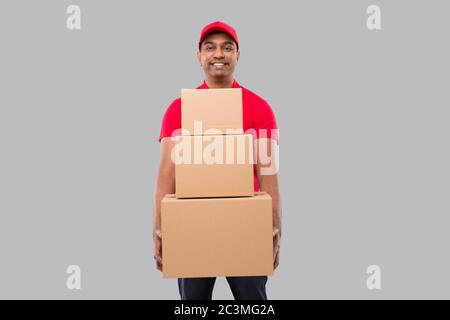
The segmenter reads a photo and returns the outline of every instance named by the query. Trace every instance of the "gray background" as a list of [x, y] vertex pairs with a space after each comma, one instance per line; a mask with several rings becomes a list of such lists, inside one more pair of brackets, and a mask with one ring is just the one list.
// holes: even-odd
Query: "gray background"
[[[201, 28], [210, 21], [225, 20], [237, 29], [241, 44], [241, 57], [236, 77], [240, 83], [264, 97], [273, 107], [280, 129], [280, 173], [284, 227], [280, 266], [267, 285], [269, 299], [356, 298], [364, 299], [395, 298], [450, 298], [449, 244], [449, 96], [449, 34], [449, 1], [315, 1], [69, 1], [0, 1], [0, 140], [1, 144], [0, 173], [0, 298], [98, 298], [179, 299], [176, 280], [163, 280], [152, 262], [152, 200], [159, 154], [158, 136], [162, 114], [183, 87], [192, 88], [200, 84], [204, 76], [195, 58], [196, 44]], [[82, 7], [82, 31], [69, 31], [66, 27], [66, 7], [72, 3]], [[374, 263], [382, 267], [382, 290], [369, 291], [366, 286], [366, 267]], [[369, 31], [366, 27], [366, 7], [371, 4], [381, 5], [382, 31]], [[82, 268], [82, 290], [66, 289], [66, 268], [73, 263]], [[214, 299], [231, 299], [231, 293], [224, 278], [217, 279]]]

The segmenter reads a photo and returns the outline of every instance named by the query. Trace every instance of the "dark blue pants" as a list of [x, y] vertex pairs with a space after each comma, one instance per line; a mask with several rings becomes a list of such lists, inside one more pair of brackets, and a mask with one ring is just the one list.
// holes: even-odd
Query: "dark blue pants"
[[[234, 298], [236, 300], [267, 300], [266, 290], [267, 276], [250, 276], [248, 277], [226, 277]], [[178, 278], [178, 284], [181, 300], [211, 300], [216, 277], [210, 278]]]

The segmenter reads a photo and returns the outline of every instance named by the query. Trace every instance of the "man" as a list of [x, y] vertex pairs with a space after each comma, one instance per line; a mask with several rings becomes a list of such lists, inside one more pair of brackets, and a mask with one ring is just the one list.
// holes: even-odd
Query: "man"
[[[269, 158], [271, 154], [273, 141], [278, 141], [276, 121], [271, 108], [265, 100], [238, 84], [234, 78], [234, 71], [240, 55], [238, 38], [236, 32], [231, 26], [219, 21], [208, 25], [202, 30], [199, 42], [198, 61], [205, 74], [205, 81], [196, 89], [221, 88], [242, 88], [243, 96], [243, 130], [255, 129], [258, 146], [265, 142]], [[160, 161], [154, 198], [154, 222], [153, 226], [154, 256], [158, 270], [162, 271], [163, 266], [162, 255], [161, 220], [161, 200], [166, 194], [175, 193], [175, 182], [174, 165], [171, 160], [171, 151], [174, 144], [170, 137], [174, 131], [181, 128], [181, 99], [179, 98], [172, 102], [166, 111], [162, 123], [160, 137]], [[281, 233], [281, 208], [277, 173], [262, 174], [263, 164], [259, 160], [254, 169], [255, 191], [265, 191], [272, 197], [273, 207], [273, 233], [274, 255], [274, 269], [279, 265], [279, 252]], [[267, 276], [254, 276], [252, 277], [226, 277], [235, 299], [260, 300], [267, 300], [266, 287]], [[184, 278], [178, 280], [180, 295], [182, 300], [199, 299], [211, 299], [215, 278]]]

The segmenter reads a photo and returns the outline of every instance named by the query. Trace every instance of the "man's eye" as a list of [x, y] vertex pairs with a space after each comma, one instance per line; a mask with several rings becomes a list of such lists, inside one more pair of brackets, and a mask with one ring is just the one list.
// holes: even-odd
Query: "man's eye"
[[206, 49], [208, 51], [210, 51], [214, 48], [211, 46], [207, 46]]

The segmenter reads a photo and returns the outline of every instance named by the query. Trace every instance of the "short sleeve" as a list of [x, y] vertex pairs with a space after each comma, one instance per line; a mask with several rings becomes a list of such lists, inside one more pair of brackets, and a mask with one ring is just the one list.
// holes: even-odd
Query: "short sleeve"
[[257, 138], [270, 138], [276, 140], [278, 143], [278, 129], [276, 120], [275, 116], [271, 107], [265, 100], [261, 99], [260, 103], [258, 103], [256, 114], [254, 129], [256, 130]]
[[166, 110], [162, 120], [160, 134], [159, 138], [159, 142], [166, 137], [171, 137], [174, 131], [181, 129], [181, 97], [173, 101]]

